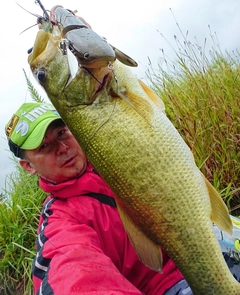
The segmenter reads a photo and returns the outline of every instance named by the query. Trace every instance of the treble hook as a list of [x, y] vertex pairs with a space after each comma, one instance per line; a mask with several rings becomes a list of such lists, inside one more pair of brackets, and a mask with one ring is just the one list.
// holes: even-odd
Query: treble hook
[[49, 21], [50, 19], [49, 15], [46, 10], [42, 4], [40, 0], [35, 0], [35, 3], [39, 5], [41, 8], [46, 19], [47, 20]]

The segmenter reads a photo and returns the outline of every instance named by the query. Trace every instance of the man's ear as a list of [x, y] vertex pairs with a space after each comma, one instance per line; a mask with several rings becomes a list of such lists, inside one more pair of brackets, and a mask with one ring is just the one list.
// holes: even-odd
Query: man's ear
[[24, 170], [31, 174], [36, 174], [37, 172], [35, 168], [33, 166], [31, 162], [25, 159], [20, 159], [19, 163]]

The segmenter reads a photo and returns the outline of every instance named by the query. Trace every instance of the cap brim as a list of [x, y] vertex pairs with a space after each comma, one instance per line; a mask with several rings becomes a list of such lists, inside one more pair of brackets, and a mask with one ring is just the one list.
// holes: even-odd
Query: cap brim
[[22, 144], [21, 149], [28, 150], [37, 149], [35, 148], [39, 147], [42, 142], [45, 135], [47, 129], [52, 122], [58, 120], [62, 120], [62, 119], [58, 117], [59, 118], [54, 117], [56, 118], [46, 118], [46, 119], [41, 121], [36, 127], [28, 137], [24, 143]]

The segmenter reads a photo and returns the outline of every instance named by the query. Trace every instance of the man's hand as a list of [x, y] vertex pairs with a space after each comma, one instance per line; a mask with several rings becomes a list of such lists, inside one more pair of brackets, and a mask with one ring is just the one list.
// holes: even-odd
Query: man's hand
[[[50, 14], [50, 20], [54, 22], [54, 23], [56, 22], [55, 17], [55, 12], [56, 8], [60, 7], [64, 7], [60, 5], [56, 5], [51, 9]], [[85, 19], [77, 15], [75, 15], [80, 21], [84, 23], [87, 27], [91, 29], [91, 27], [85, 20]], [[42, 25], [40, 24], [38, 25], [39, 29], [42, 29]]]
[[[55, 18], [55, 12], [56, 8], [60, 7], [64, 7], [60, 5], [58, 5], [54, 6], [51, 10], [50, 15], [50, 20], [54, 22], [56, 21]], [[75, 15], [78, 19], [84, 23], [87, 27], [91, 29], [91, 27], [85, 20], [85, 19], [77, 15]]]

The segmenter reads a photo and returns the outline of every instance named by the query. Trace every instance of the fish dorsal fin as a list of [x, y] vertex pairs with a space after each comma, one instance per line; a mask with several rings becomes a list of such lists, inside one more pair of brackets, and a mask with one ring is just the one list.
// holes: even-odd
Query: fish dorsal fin
[[165, 106], [163, 102], [160, 98], [151, 88], [146, 85], [143, 81], [139, 80], [139, 82], [143, 89], [149, 97], [153, 102], [159, 109], [160, 110], [164, 112], [165, 112]]
[[118, 203], [117, 205], [121, 220], [133, 246], [140, 260], [146, 265], [153, 270], [161, 272], [162, 268], [162, 253], [159, 245], [156, 244], [151, 240], [136, 226], [128, 215], [121, 208]]
[[217, 191], [210, 182], [206, 179], [204, 175], [203, 176], [204, 180], [208, 190], [212, 208], [211, 219], [220, 229], [230, 234], [231, 236], [232, 232], [232, 227], [233, 227], [231, 219], [226, 205], [221, 197]]

